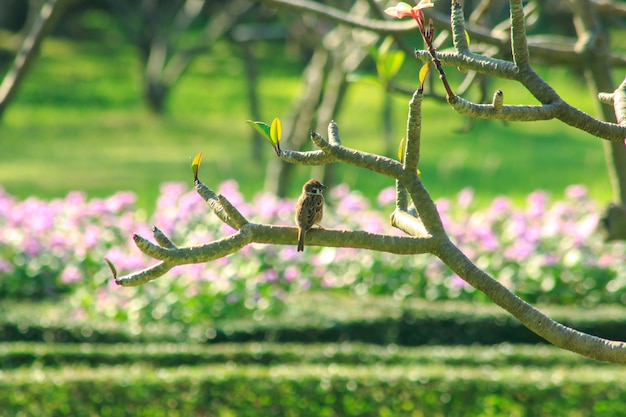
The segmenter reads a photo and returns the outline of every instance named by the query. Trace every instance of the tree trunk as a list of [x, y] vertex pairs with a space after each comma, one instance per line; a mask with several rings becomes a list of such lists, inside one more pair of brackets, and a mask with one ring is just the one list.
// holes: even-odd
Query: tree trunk
[[25, 29], [26, 36], [24, 38], [23, 43], [3, 81], [0, 85], [0, 119], [14, 97], [20, 85], [27, 73], [28, 69], [35, 59], [42, 41], [45, 37], [53, 28], [67, 3], [67, 0], [46, 0], [41, 3], [39, 12], [29, 19], [30, 23]]
[[[580, 40], [585, 43], [580, 45], [587, 52], [585, 72], [587, 83], [598, 109], [597, 113], [606, 121], [616, 122], [613, 106], [600, 103], [598, 96], [598, 92], [611, 92], [616, 89], [612, 79], [609, 39], [605, 30], [591, 3], [587, 0], [575, 0], [573, 4], [575, 14], [574, 23]], [[604, 141], [603, 145], [613, 193], [613, 202], [607, 207], [602, 223], [605, 229], [609, 240], [626, 240], [626, 178], [626, 147], [621, 143]]]

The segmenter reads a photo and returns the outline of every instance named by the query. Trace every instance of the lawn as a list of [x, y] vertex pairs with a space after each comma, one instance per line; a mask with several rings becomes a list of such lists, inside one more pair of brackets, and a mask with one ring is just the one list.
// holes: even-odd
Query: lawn
[[[165, 116], [156, 116], [147, 110], [141, 98], [141, 70], [135, 50], [124, 42], [120, 34], [108, 33], [97, 40], [78, 41], [52, 37], [44, 43], [41, 54], [0, 124], [0, 185], [10, 193], [21, 198], [33, 195], [44, 198], [63, 197], [69, 190], [82, 189], [90, 196], [106, 196], [122, 189], [137, 193], [139, 206], [149, 211], [153, 208], [160, 184], [167, 181], [191, 181], [190, 158], [201, 150], [204, 154], [201, 179], [213, 187], [227, 179], [236, 179], [247, 197], [262, 189], [266, 164], [275, 162], [271, 148], [265, 146], [260, 164], [251, 159], [251, 130], [244, 122], [251, 117], [246, 100], [246, 82], [239, 50], [224, 42], [216, 44], [209, 54], [198, 57], [174, 89]], [[520, 203], [531, 190], [544, 189], [558, 196], [568, 184], [581, 183], [588, 186], [593, 197], [601, 201], [611, 199], [601, 141], [555, 121], [527, 123], [507, 123], [480, 120], [468, 134], [455, 132], [466, 122], [446, 105], [427, 98], [424, 103], [423, 144], [420, 166], [424, 181], [434, 198], [454, 196], [463, 187], [473, 187], [480, 203], [485, 204], [496, 195], [508, 194]], [[298, 95], [301, 64], [286, 52], [282, 43], [265, 43], [256, 48], [261, 70], [259, 89], [263, 119], [268, 122], [275, 116], [286, 117], [291, 100]], [[372, 152], [382, 152], [380, 112], [382, 92], [372, 85], [352, 84], [349, 89], [344, 107], [337, 118], [344, 145]], [[593, 104], [584, 88], [570, 88], [583, 82], [565, 69], [551, 68], [542, 71], [566, 100], [593, 114]], [[339, 179], [372, 199], [382, 188], [393, 184], [391, 180], [356, 168], [340, 166]], [[504, 89], [506, 103], [535, 103], [520, 88], [509, 82], [495, 81], [492, 87]], [[399, 141], [403, 134], [408, 97], [393, 96], [395, 135]], [[310, 168], [299, 167], [289, 194], [296, 195], [300, 185], [310, 174]], [[401, 76], [407, 81], [412, 81], [419, 65], [407, 60]], [[456, 69], [448, 70], [454, 82]]]

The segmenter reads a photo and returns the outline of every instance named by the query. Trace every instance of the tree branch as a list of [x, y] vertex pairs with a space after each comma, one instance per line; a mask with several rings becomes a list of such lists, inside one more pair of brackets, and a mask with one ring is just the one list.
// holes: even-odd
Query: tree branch
[[437, 247], [435, 254], [449, 267], [471, 285], [485, 294], [495, 303], [517, 318], [520, 322], [532, 331], [556, 346], [597, 360], [618, 363], [626, 363], [626, 343], [619, 341], [613, 341], [586, 334], [558, 323], [518, 297], [492, 277], [477, 267], [450, 241], [446, 241]]
[[[456, 53], [438, 53], [437, 56], [443, 65], [455, 66], [465, 70], [472, 70], [499, 78], [516, 80], [520, 83], [544, 105], [540, 106], [503, 106], [497, 111], [493, 105], [476, 104], [463, 99], [455, 95], [448, 100], [452, 107], [460, 113], [474, 117], [493, 118], [514, 121], [526, 121], [558, 119], [569, 125], [598, 137], [614, 142], [623, 142], [626, 137], [626, 124], [618, 124], [601, 121], [581, 111], [564, 101], [553, 88], [534, 71], [528, 62], [528, 46], [525, 39], [525, 30], [523, 26], [523, 9], [520, 0], [511, 0], [511, 44], [513, 51], [514, 63], [490, 57], [482, 56], [472, 53], [464, 37], [465, 32], [462, 8], [457, 2], [452, 2], [452, 29]], [[613, 99], [616, 110], [626, 107], [626, 97], [616, 94]], [[416, 57], [427, 63], [433, 54], [429, 51], [416, 51]]]
[[25, 77], [31, 64], [35, 59], [41, 44], [48, 33], [52, 30], [67, 4], [67, 0], [47, 0], [42, 2], [39, 12], [33, 19], [31, 24], [24, 38], [20, 49], [17, 53], [11, 67], [0, 84], [0, 118], [4, 112], [14, 97], [22, 81]]
[[[160, 262], [143, 270], [120, 277], [114, 276], [116, 284], [124, 287], [143, 285], [167, 273], [173, 266], [198, 263], [205, 263], [235, 253], [250, 243], [258, 243], [280, 245], [296, 245], [298, 229], [296, 227], [267, 225], [248, 222], [232, 235], [203, 245], [186, 247], [163, 247], [135, 234], [133, 238], [138, 248], [144, 253]], [[430, 253], [434, 250], [433, 240], [426, 236], [418, 238], [380, 234], [363, 231], [356, 231], [325, 229], [312, 229], [306, 233], [306, 246], [338, 247], [366, 249], [404, 255]]]
[[417, 170], [420, 156], [421, 126], [421, 104], [423, 95], [421, 90], [416, 90], [409, 103], [409, 112], [407, 120], [406, 136], [406, 144], [404, 154], [404, 170], [414, 172]]
[[[312, 229], [306, 234], [307, 246], [344, 247], [366, 249], [404, 255], [429, 254], [435, 255], [472, 286], [481, 291], [497, 304], [509, 312], [528, 328], [555, 345], [599, 360], [626, 363], [626, 344], [607, 340], [584, 334], [555, 322], [512, 293], [505, 287], [473, 264], [448, 238], [435, 205], [416, 172], [406, 171], [398, 161], [346, 148], [340, 144], [337, 127], [333, 122], [329, 128], [333, 133], [333, 143], [328, 142], [313, 131], [312, 140], [332, 159], [368, 169], [396, 178], [408, 192], [419, 214], [419, 218], [411, 215], [401, 208], [397, 208], [391, 215], [391, 225], [405, 231], [409, 236], [396, 236], [359, 231], [324, 229]], [[248, 222], [225, 197], [216, 194], [198, 180], [196, 184], [196, 190], [223, 222], [238, 227], [235, 233], [227, 237], [202, 245], [190, 247], [177, 247], [157, 228], [152, 229], [157, 245], [138, 235], [132, 236], [140, 250], [160, 262], [146, 269], [121, 277], [114, 276], [116, 283], [121, 286], [135, 286], [144, 284], [161, 276], [177, 265], [208, 262], [234, 253], [250, 243], [295, 245], [297, 240], [297, 227], [277, 226]], [[319, 154], [304, 153], [320, 159]], [[292, 157], [299, 152], [291, 152]]]
[[[405, 153], [402, 163], [389, 158], [348, 148], [342, 145], [337, 124], [330, 122], [328, 141], [316, 132], [311, 132], [311, 139], [321, 150], [310, 152], [281, 151], [278, 157], [287, 162], [315, 165], [322, 165], [337, 161], [376, 172], [395, 179], [397, 192], [396, 207], [391, 216], [391, 224], [410, 236], [396, 236], [358, 231], [323, 229], [313, 229], [306, 233], [307, 246], [349, 247], [406, 255], [430, 253], [438, 257], [459, 276], [514, 316], [533, 332], [559, 347], [599, 360], [626, 364], [626, 344], [585, 334], [557, 323], [518, 297], [492, 277], [477, 267], [450, 241], [434, 203], [416, 171], [419, 158], [421, 119], [420, 109], [421, 91], [416, 91], [409, 107]], [[205, 262], [232, 254], [250, 243], [296, 245], [297, 227], [267, 225], [249, 222], [224, 196], [218, 195], [197, 179], [195, 185], [198, 193], [221, 220], [236, 230], [232, 235], [203, 245], [188, 247], [178, 247], [157, 228], [152, 229], [156, 244], [138, 235], [132, 236], [141, 251], [161, 262], [138, 272], [118, 278], [114, 268], [109, 261], [116, 283], [122, 286], [141, 285], [164, 274], [176, 265]], [[598, 135], [621, 134], [621, 141], [626, 135], [626, 127], [597, 121], [565, 103], [544, 81], [533, 72], [529, 64], [522, 10], [520, 0], [511, 0], [511, 36], [521, 38], [513, 42], [515, 64], [472, 55], [462, 40], [458, 39], [461, 33], [458, 27], [453, 29], [460, 52], [448, 55], [451, 59], [492, 65], [493, 72], [508, 70], [505, 74], [521, 83], [541, 100], [541, 106], [504, 106], [502, 93], [497, 91], [490, 105], [477, 105], [448, 95], [452, 105], [470, 110], [491, 118], [509, 114], [529, 120], [555, 117]], [[312, 10], [337, 21], [347, 18], [343, 13], [323, 5], [302, 0], [264, 0], [265, 3]], [[612, 100], [623, 121], [625, 83], [614, 94], [602, 96], [604, 100]], [[416, 215], [411, 214], [407, 209], [409, 196], [415, 206]], [[431, 50], [427, 59], [436, 58]], [[547, 88], [541, 93], [537, 88]]]

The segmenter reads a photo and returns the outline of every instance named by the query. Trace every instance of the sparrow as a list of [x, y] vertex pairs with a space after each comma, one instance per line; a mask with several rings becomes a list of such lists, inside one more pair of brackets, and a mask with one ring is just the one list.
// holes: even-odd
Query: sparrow
[[298, 199], [296, 208], [295, 221], [298, 228], [298, 241], [297, 252], [304, 251], [304, 240], [306, 231], [310, 230], [315, 224], [319, 225], [323, 216], [323, 212], [324, 198], [321, 191], [327, 187], [315, 179], [311, 179], [304, 184], [302, 189], [302, 193]]

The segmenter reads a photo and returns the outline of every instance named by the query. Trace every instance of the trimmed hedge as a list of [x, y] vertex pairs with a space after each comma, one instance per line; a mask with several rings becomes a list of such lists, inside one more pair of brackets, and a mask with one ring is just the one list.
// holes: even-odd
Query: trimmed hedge
[[[360, 297], [326, 294], [308, 294], [290, 297], [281, 315], [258, 319], [236, 320], [209, 323], [205, 326], [164, 325], [149, 323], [142, 327], [128, 328], [122, 323], [105, 323], [71, 319], [63, 307], [22, 304], [0, 306], [0, 340], [11, 341], [115, 343], [124, 342], [240, 342], [265, 341], [304, 343], [330, 343], [346, 341], [384, 345], [395, 344], [408, 346], [454, 344], [540, 343], [542, 340], [497, 306], [458, 302], [397, 301], [392, 297]], [[608, 306], [589, 310], [546, 306], [545, 311], [554, 318], [579, 330], [599, 336], [619, 340], [626, 338], [626, 309], [620, 306]]]
[[58, 367], [80, 365], [90, 366], [142, 364], [164, 368], [185, 365], [198, 365], [231, 363], [270, 366], [298, 363], [360, 365], [421, 365], [444, 364], [451, 366], [481, 366], [485, 365], [502, 367], [521, 366], [550, 367], [559, 366], [617, 366], [600, 362], [547, 345], [514, 345], [506, 344], [495, 346], [428, 346], [418, 347], [380, 346], [360, 344], [286, 344], [264, 343], [234, 344], [115, 344], [44, 344], [19, 342], [15, 343], [0, 343], [0, 368], [5, 370], [31, 366], [46, 367]]
[[511, 367], [503, 368], [488, 366], [473, 367], [434, 365], [408, 365], [359, 367], [344, 365], [284, 365], [268, 367], [250, 365], [220, 364], [205, 366], [156, 369], [145, 365], [136, 365], [91, 368], [79, 366], [56, 369], [29, 368], [2, 372], [0, 376], [0, 407], [2, 415], [115, 416], [123, 415], [144, 416], [375, 416], [407, 415], [420, 416], [551, 416], [626, 415], [626, 403], [621, 399], [626, 386], [626, 371], [623, 367], [603, 368], [585, 366], [537, 368]]

